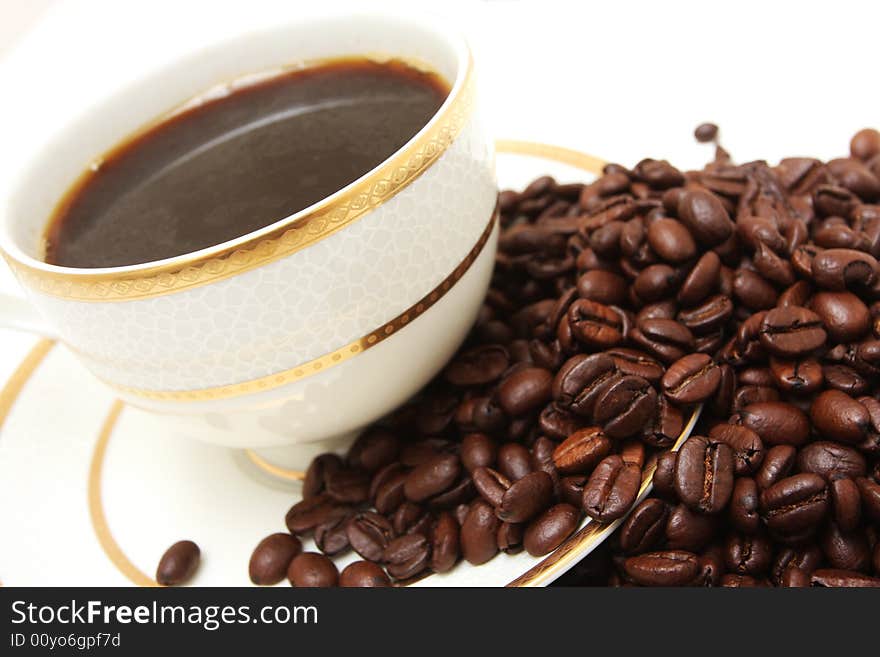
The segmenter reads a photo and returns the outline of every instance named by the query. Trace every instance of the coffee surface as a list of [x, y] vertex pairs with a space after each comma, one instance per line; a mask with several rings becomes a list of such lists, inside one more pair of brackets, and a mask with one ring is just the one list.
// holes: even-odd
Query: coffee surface
[[434, 74], [422, 72], [396, 61], [381, 63], [359, 58], [333, 61], [310, 68], [284, 73], [182, 111], [117, 147], [85, 174], [63, 199], [47, 228], [45, 261], [62, 266], [89, 268], [131, 265], [177, 256], [234, 239], [294, 214], [346, 186], [388, 158], [426, 125], [448, 95], [447, 83]]

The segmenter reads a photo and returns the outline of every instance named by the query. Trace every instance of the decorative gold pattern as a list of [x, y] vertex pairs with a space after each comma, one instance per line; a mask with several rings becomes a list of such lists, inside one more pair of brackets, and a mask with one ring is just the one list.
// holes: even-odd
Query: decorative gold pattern
[[391, 336], [428, 310], [452, 288], [470, 268], [485, 246], [495, 225], [498, 214], [496, 209], [476, 244], [454, 270], [435, 288], [418, 302], [390, 321], [365, 336], [329, 353], [290, 369], [247, 381], [227, 385], [201, 389], [177, 391], [158, 391], [123, 386], [109, 382], [104, 382], [123, 393], [143, 398], [165, 401], [185, 402], [224, 399], [272, 389], [317, 374], [360, 354]]
[[357, 184], [338, 195], [320, 202], [289, 223], [283, 223], [265, 235], [256, 236], [232, 247], [218, 246], [201, 255], [141, 269], [135, 272], [89, 274], [81, 271], [47, 272], [16, 260], [4, 253], [4, 257], [23, 284], [44, 294], [80, 301], [95, 302], [129, 301], [169, 294], [231, 277], [288, 256], [336, 233], [374, 209], [416, 180], [442, 155], [460, 133], [474, 109], [473, 61], [469, 58], [462, 86], [423, 134]]
[[502, 139], [495, 142], [495, 151], [519, 155], [533, 156], [564, 163], [574, 167], [582, 169], [599, 176], [607, 162], [594, 156], [576, 150], [554, 145], [527, 141]]
[[[570, 537], [559, 547], [545, 559], [509, 583], [506, 587], [532, 587], [545, 586], [565, 572], [618, 528], [625, 520], [625, 516], [610, 523], [591, 521], [579, 531]], [[642, 481], [636, 501], [632, 508], [645, 499], [651, 490], [653, 476], [656, 469], [656, 458], [643, 469]], [[690, 435], [701, 413], [702, 405], [695, 409], [674, 445], [670, 449], [675, 452]]]

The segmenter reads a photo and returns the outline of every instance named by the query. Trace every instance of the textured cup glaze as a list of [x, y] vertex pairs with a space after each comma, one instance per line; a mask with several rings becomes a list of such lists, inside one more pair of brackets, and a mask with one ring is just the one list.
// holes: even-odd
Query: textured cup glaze
[[[350, 432], [391, 410], [424, 385], [453, 353], [472, 323], [490, 280], [497, 231], [492, 220], [496, 196], [493, 146], [479, 117], [470, 52], [462, 38], [435, 18], [370, 14], [317, 17], [216, 43], [119, 91], [69, 124], [26, 164], [3, 209], [0, 246], [31, 301], [51, 328], [97, 377], [116, 389], [125, 402], [168, 415], [182, 433], [231, 446], [266, 447], [306, 442]], [[435, 70], [450, 82], [453, 90], [434, 118], [389, 160], [339, 192], [293, 216], [232, 241], [172, 259], [126, 267], [84, 270], [52, 266], [41, 261], [42, 231], [55, 203], [87, 163], [126, 137], [208, 88], [213, 94], [283, 67], [345, 55], [396, 57]]]

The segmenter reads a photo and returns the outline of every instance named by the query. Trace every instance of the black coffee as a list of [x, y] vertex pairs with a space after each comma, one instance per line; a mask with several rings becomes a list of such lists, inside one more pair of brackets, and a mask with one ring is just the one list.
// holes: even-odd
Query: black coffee
[[400, 62], [379, 63], [360, 58], [339, 60], [276, 76], [180, 112], [106, 153], [96, 170], [89, 170], [66, 195], [47, 228], [45, 261], [58, 265], [89, 268], [131, 265], [177, 256], [239, 237], [286, 217], [341, 189], [388, 158], [428, 122], [448, 95], [448, 86], [439, 76], [416, 70]]

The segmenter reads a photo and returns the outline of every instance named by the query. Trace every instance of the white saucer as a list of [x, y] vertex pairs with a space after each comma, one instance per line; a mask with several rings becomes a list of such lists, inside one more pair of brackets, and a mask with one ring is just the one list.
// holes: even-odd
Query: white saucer
[[[181, 539], [193, 539], [202, 549], [202, 563], [192, 585], [225, 586], [250, 585], [246, 568], [253, 547], [268, 534], [284, 530], [283, 516], [300, 495], [300, 483], [262, 473], [245, 452], [166, 437], [152, 416], [115, 400], [112, 392], [90, 376], [65, 347], [9, 331], [0, 331], [0, 339], [20, 347], [21, 362], [0, 363], [0, 377], [9, 377], [0, 395], [0, 523], [4, 534], [0, 546], [0, 582], [7, 586], [96, 586], [155, 585], [153, 576], [159, 557], [170, 544]], [[479, 568], [460, 562], [450, 573], [425, 577], [414, 586], [540, 586], [550, 583], [594, 549], [619, 523], [604, 525], [585, 521], [580, 530], [551, 555], [538, 559], [523, 552], [515, 556], [501, 554]], [[504, 140], [498, 143], [498, 177], [501, 188], [520, 188], [537, 176], [548, 172], [562, 181], [579, 181], [599, 172], [603, 162], [585, 154], [540, 144]], [[641, 495], [648, 495], [653, 465], [646, 468]], [[358, 557], [351, 553], [336, 560], [340, 568]], [[694, 416], [682, 434], [686, 437], [695, 421]]]

